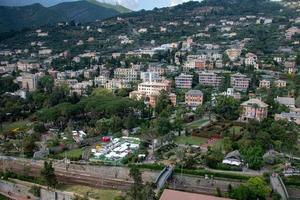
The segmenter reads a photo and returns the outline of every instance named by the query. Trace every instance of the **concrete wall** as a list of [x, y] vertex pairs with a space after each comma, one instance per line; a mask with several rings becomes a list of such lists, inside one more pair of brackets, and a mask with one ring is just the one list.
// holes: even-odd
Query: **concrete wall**
[[0, 192], [1, 192], [6, 195], [8, 195], [8, 193], [12, 196], [9, 196], [16, 199], [21, 198], [27, 198], [28, 196], [33, 200], [72, 200], [73, 198], [73, 194], [71, 193], [59, 191], [51, 190], [41, 189], [41, 197], [39, 198], [33, 196], [30, 192], [31, 187], [26, 185], [23, 185], [19, 183], [13, 183], [8, 181], [0, 180]]
[[73, 196], [72, 194], [66, 193], [59, 191], [53, 191], [42, 189], [41, 190], [41, 196], [40, 200], [72, 200]]
[[17, 197], [25, 197], [25, 199], [28, 195], [31, 199], [38, 199], [32, 195], [29, 191], [31, 189], [30, 187], [19, 184], [6, 181], [2, 180], [0, 182], [0, 191], [4, 193], [4, 194], [8, 194], [8, 193], [13, 195]]

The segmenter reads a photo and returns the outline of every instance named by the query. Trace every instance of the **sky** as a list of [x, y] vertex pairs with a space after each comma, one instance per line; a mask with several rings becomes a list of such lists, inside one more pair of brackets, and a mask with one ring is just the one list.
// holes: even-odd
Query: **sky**
[[[163, 7], [174, 6], [181, 3], [186, 2], [192, 0], [97, 0], [97, 1], [116, 4], [117, 3], [122, 5], [132, 10], [139, 10], [143, 9], [150, 10], [156, 7], [160, 8]], [[0, 5], [13, 6], [29, 5], [35, 3], [40, 3], [45, 6], [51, 6], [60, 3], [68, 1], [77, 1], [75, 0], [0, 0]], [[199, 1], [201, 0], [197, 0], [195, 1]]]
[[[150, 10], [156, 7], [158, 8], [165, 7], [174, 6], [185, 2], [192, 1], [192, 0], [98, 0], [96, 1], [115, 4], [117, 3], [122, 5], [130, 9], [135, 11], [143, 9]], [[28, 5], [34, 3], [40, 3], [45, 6], [51, 6], [60, 3], [68, 1], [77, 1], [75, 0], [0, 0], [0, 5], [18, 6], [23, 5]], [[202, 1], [200, 0], [193, 0], [195, 1]]]
[[135, 10], [139, 10], [143, 9], [150, 10], [156, 7], [161, 8], [159, 7], [163, 7], [174, 6], [180, 4], [184, 2], [190, 1], [192, 0], [97, 0], [99, 1], [103, 1], [113, 3], [118, 3], [130, 9]]

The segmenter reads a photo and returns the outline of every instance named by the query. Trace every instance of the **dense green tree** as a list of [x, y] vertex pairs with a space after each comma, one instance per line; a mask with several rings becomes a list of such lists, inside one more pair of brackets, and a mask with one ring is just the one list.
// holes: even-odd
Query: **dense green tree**
[[171, 104], [167, 91], [163, 90], [162, 90], [157, 98], [157, 102], [156, 104], [155, 111], [158, 115], [159, 114], [169, 106], [167, 105], [171, 105]]
[[255, 194], [257, 198], [261, 199], [265, 199], [270, 193], [271, 192], [271, 188], [268, 185], [263, 179], [264, 178], [258, 177], [252, 177], [254, 178], [250, 178], [247, 182], [247, 186], [250, 190], [251, 191]]
[[133, 127], [134, 129], [137, 124], [137, 118], [132, 114], [129, 115], [129, 116], [125, 118], [124, 125], [126, 129], [131, 130]]
[[205, 110], [205, 105], [201, 105], [199, 106], [198, 106], [196, 110], [196, 114], [199, 118], [203, 117], [204, 113], [205, 115], [206, 108]]
[[234, 189], [229, 193], [230, 197], [239, 200], [251, 200], [255, 199], [262, 200], [266, 199], [271, 192], [271, 189], [265, 181], [260, 177], [253, 177], [248, 180], [247, 183], [243, 184], [242, 184], [237, 188]]
[[236, 120], [239, 116], [239, 106], [240, 106], [237, 100], [236, 101], [233, 97], [219, 96], [216, 101], [216, 105], [214, 109], [214, 112], [219, 115], [222, 119], [231, 120]]
[[156, 130], [156, 132], [160, 135], [165, 135], [169, 133], [171, 131], [172, 127], [172, 126], [169, 119], [166, 117], [159, 117], [154, 120], [154, 126]]
[[34, 151], [37, 147], [37, 145], [35, 143], [40, 139], [36, 136], [38, 135], [32, 134], [34, 135], [28, 135], [23, 138], [22, 146], [23, 150], [22, 150], [27, 157], [31, 157], [33, 155]]
[[17, 90], [19, 88], [18, 85], [14, 82], [14, 78], [10, 76], [6, 76], [8, 77], [0, 77], [0, 95], [5, 93], [6, 92], [13, 92]]
[[222, 152], [220, 151], [222, 150], [216, 149], [209, 149], [206, 156], [205, 155], [205, 159], [207, 166], [208, 166], [212, 168], [216, 168], [217, 164], [221, 162], [223, 160], [224, 156]]
[[239, 200], [251, 200], [256, 199], [255, 196], [250, 190], [247, 186], [242, 184], [238, 188], [234, 189], [233, 190], [230, 195], [231, 198]]
[[44, 163], [44, 167], [41, 172], [41, 174], [44, 180], [47, 185], [48, 186], [52, 187], [56, 187], [58, 183], [54, 170], [54, 169], [52, 165], [52, 161], [49, 162], [45, 161]]
[[143, 193], [143, 184], [142, 177], [141, 173], [137, 167], [134, 166], [130, 168], [130, 172], [129, 174], [132, 179], [133, 179], [133, 183], [131, 187], [129, 193], [128, 191], [127, 195], [130, 200], [144, 200], [145, 197]]
[[299, 67], [300, 65], [300, 54], [298, 54], [296, 59], [296, 63]]
[[143, 191], [143, 195], [145, 200], [156, 200], [157, 198], [155, 192], [154, 193], [154, 188], [155, 188], [153, 183], [149, 183], [147, 182], [144, 187]]
[[38, 89], [45, 92], [50, 93], [51, 93], [54, 86], [54, 79], [49, 75], [45, 75], [47, 76], [43, 76], [42, 79], [41, 77], [38, 83]]
[[47, 130], [46, 129], [43, 123], [35, 123], [33, 128], [36, 133], [43, 133]]
[[256, 169], [256, 170], [261, 168], [263, 164], [263, 159], [262, 157], [264, 153], [262, 148], [260, 148], [262, 147], [257, 145], [243, 150], [242, 153], [244, 159], [248, 165], [248, 167], [252, 169]]
[[92, 93], [93, 96], [113, 96], [113, 92], [110, 90], [103, 88], [95, 88]]
[[97, 130], [101, 132], [102, 133], [107, 133], [110, 129], [111, 120], [109, 119], [103, 118], [101, 119], [96, 122], [96, 126]]

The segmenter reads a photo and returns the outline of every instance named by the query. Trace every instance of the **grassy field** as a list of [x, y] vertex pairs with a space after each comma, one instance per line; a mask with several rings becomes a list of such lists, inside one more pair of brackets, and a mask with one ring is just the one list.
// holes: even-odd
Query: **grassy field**
[[221, 139], [217, 141], [212, 145], [213, 150], [214, 149], [218, 149], [222, 151], [223, 149], [223, 139]]
[[236, 134], [240, 134], [241, 132], [242, 127], [238, 126], [233, 126], [228, 130], [232, 133], [233, 132]]
[[4, 132], [16, 130], [17, 131], [27, 131], [32, 127], [32, 123], [30, 121], [26, 120], [23, 120], [19, 121], [10, 123], [6, 123], [2, 124], [2, 131], [0, 128], [0, 132]]
[[194, 121], [190, 123], [186, 124], [186, 127], [191, 129], [196, 128], [203, 126], [203, 125], [208, 123], [209, 121], [209, 119], [201, 119]]
[[175, 143], [180, 144], [184, 144], [197, 145], [199, 146], [207, 142], [207, 139], [205, 138], [200, 137], [188, 136], [178, 136], [177, 138], [176, 136]]
[[58, 156], [63, 158], [65, 157], [72, 160], [72, 159], [76, 159], [81, 158], [83, 151], [81, 148], [79, 149], [75, 149], [67, 151], [61, 152], [63, 153], [58, 154]]
[[77, 185], [63, 185], [65, 186], [61, 186], [60, 190], [77, 193], [77, 194], [90, 197], [91, 198], [102, 200], [114, 200], [115, 197], [122, 195], [122, 192], [120, 191], [115, 190], [111, 190], [97, 189], [85, 186]]

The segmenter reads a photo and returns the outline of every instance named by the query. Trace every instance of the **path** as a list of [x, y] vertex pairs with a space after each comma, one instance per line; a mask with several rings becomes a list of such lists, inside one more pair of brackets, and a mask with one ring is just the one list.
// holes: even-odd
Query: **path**
[[279, 175], [278, 174], [274, 174], [270, 176], [270, 180], [273, 190], [277, 192], [281, 196], [282, 200], [287, 200], [289, 199], [289, 195]]

